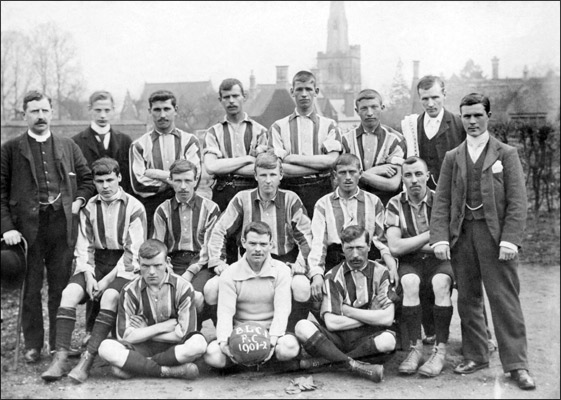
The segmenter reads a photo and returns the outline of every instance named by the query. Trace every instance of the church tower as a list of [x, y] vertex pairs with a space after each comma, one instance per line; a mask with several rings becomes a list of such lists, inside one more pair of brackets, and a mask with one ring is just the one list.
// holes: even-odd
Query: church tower
[[360, 45], [349, 45], [348, 36], [348, 26], [343, 1], [330, 1], [330, 13], [328, 21], [328, 26], [327, 45], [326, 52], [318, 52], [317, 58], [318, 82], [320, 89], [327, 98], [334, 99], [341, 99], [345, 98], [345, 93], [351, 92], [356, 95], [361, 89], [361, 64]]

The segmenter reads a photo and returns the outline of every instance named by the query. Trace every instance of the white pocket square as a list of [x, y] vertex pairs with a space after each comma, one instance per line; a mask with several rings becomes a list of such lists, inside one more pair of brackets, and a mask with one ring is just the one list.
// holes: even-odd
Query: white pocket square
[[501, 161], [499, 160], [497, 160], [492, 166], [492, 172], [495, 173], [499, 173], [503, 171], [503, 166]]

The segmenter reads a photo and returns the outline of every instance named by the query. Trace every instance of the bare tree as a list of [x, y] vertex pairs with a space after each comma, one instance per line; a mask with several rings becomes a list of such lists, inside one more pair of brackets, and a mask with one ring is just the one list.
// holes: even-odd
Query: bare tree
[[72, 36], [67, 32], [62, 31], [52, 22], [37, 25], [32, 34], [34, 44], [33, 49], [34, 67], [39, 79], [41, 89], [55, 99], [57, 107], [58, 120], [71, 114], [63, 105], [71, 103], [82, 95], [84, 86], [80, 67], [78, 63], [76, 47], [73, 42]]
[[21, 107], [23, 94], [27, 91], [32, 80], [32, 76], [30, 67], [29, 42], [28, 37], [20, 32], [15, 31], [1, 32], [1, 96], [2, 118], [5, 121], [17, 117], [17, 112]]

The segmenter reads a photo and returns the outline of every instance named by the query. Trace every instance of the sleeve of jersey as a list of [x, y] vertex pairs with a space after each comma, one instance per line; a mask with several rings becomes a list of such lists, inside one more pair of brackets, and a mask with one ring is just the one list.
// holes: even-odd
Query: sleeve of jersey
[[312, 244], [310, 253], [308, 257], [308, 264], [310, 268], [309, 274], [310, 278], [316, 275], [320, 275], [323, 276], [325, 269], [325, 260], [328, 240], [327, 223], [325, 213], [325, 207], [321, 200], [315, 205], [314, 213], [311, 224], [312, 238]]
[[156, 209], [154, 213], [154, 219], [153, 223], [154, 225], [154, 229], [152, 237], [153, 239], [157, 239], [167, 244], [165, 240], [166, 239], [167, 225], [167, 219], [165, 216], [165, 211], [162, 203]]
[[[379, 265], [381, 266], [376, 267], [375, 272], [374, 281], [375, 279], [375, 292], [371, 303], [369, 309], [374, 310], [379, 310], [383, 308], [376, 298], [377, 294], [384, 293], [388, 294], [388, 290], [390, 289], [390, 280], [389, 273], [386, 267]], [[392, 296], [389, 296], [392, 301]]]
[[328, 134], [326, 139], [322, 145], [322, 153], [327, 154], [333, 152], [343, 153], [343, 148], [341, 140], [341, 135], [340, 131], [338, 127], [337, 128], [333, 122], [329, 129]]
[[186, 160], [190, 161], [197, 166], [198, 173], [198, 177], [202, 176], [201, 175], [201, 154], [200, 143], [195, 135], [190, 134], [189, 140], [185, 148], [184, 156]]
[[241, 225], [243, 216], [243, 208], [240, 197], [237, 194], [228, 205], [225, 211], [220, 217], [214, 226], [210, 235], [209, 243], [207, 248], [209, 260], [208, 265], [211, 269], [223, 263], [226, 259], [226, 239], [229, 235], [234, 234]]
[[136, 311], [138, 308], [139, 303], [137, 298], [133, 295], [133, 288], [128, 290], [129, 286], [127, 285], [121, 292], [119, 298], [117, 315], [116, 328], [117, 338], [122, 341], [124, 337], [126, 332], [133, 329], [130, 325], [130, 315], [136, 315]]
[[400, 227], [400, 220], [399, 216], [400, 212], [399, 202], [399, 198], [394, 197], [389, 200], [386, 209], [385, 214], [384, 225], [385, 229], [392, 227]]
[[219, 276], [219, 292], [217, 308], [217, 320], [216, 333], [218, 342], [227, 342], [230, 335], [233, 329], [233, 320], [236, 310], [236, 305], [237, 295], [234, 282], [226, 272]]
[[219, 209], [217, 205], [213, 204], [213, 208], [209, 210], [203, 229], [198, 230], [198, 240], [201, 245], [200, 257], [198, 262], [193, 264], [188, 267], [188, 270], [195, 275], [200, 272], [201, 268], [209, 263], [209, 259], [208, 246], [212, 230], [218, 219], [220, 215]]
[[157, 193], [162, 183], [160, 181], [144, 176], [145, 172], [148, 167], [145, 155], [146, 150], [143, 145], [140, 139], [132, 143], [129, 151], [131, 184], [134, 191], [137, 194], [144, 197], [151, 193]]
[[223, 158], [223, 155], [220, 149], [215, 127], [211, 127], [211, 128], [207, 130], [204, 140], [205, 144], [204, 155], [209, 154], [213, 154], [217, 156], [217, 158]]
[[131, 215], [129, 224], [124, 241], [124, 253], [117, 265], [118, 265], [117, 276], [131, 280], [135, 278], [135, 273], [140, 270], [138, 259], [139, 248], [146, 239], [147, 232], [146, 219], [146, 214], [143, 206], [139, 203], [139, 207], [134, 210]]
[[293, 203], [291, 206], [291, 211], [292, 219], [291, 223], [294, 237], [304, 258], [307, 259], [311, 250], [312, 240], [311, 222], [305, 211], [303, 204], [299, 198], [295, 198]]
[[333, 280], [328, 278], [324, 279], [324, 286], [323, 297], [320, 312], [321, 318], [324, 319], [325, 313], [332, 313], [336, 315], [342, 315], [343, 297], [341, 291], [340, 284]]
[[396, 137], [391, 143], [387, 158], [388, 162], [395, 164], [398, 162], [395, 160], [402, 160], [405, 158], [406, 150], [406, 144], [405, 140], [401, 137]]
[[386, 244], [386, 240], [384, 230], [384, 223], [385, 211], [384, 207], [382, 203], [379, 199], [376, 199], [375, 210], [375, 230], [374, 234], [372, 238], [372, 242], [379, 251], [382, 256], [386, 254], [391, 255], [390, 251]]
[[269, 331], [270, 335], [279, 337], [285, 334], [289, 316], [291, 312], [292, 297], [291, 290], [291, 274], [289, 268], [283, 266], [282, 268], [278, 268], [278, 273], [274, 289], [274, 314]]
[[94, 241], [95, 239], [92, 225], [89, 217], [90, 213], [89, 209], [86, 207], [81, 210], [77, 241], [75, 247], [74, 253], [76, 266], [74, 275], [84, 272], [90, 272], [95, 275], [95, 260], [94, 256], [95, 252], [95, 248]]
[[191, 284], [180, 278], [182, 280], [178, 284], [180, 290], [176, 294], [177, 298], [175, 300], [177, 305], [178, 324], [176, 327], [176, 334], [184, 339], [186, 338], [187, 334], [196, 330], [197, 326], [197, 315], [195, 301], [194, 297], [195, 293]]
[[269, 147], [273, 148], [275, 155], [283, 160], [290, 152], [286, 150], [281, 134], [280, 130], [280, 126], [275, 122], [270, 128], [268, 134], [268, 142]]

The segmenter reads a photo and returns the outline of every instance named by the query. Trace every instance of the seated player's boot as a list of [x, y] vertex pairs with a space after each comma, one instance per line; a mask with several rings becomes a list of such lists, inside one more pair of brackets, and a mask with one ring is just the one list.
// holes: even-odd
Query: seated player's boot
[[400, 365], [398, 369], [400, 373], [405, 374], [414, 374], [417, 370], [418, 367], [422, 360], [422, 343], [419, 339], [415, 345], [411, 345], [409, 354], [407, 356], [404, 360]]
[[439, 375], [443, 368], [445, 364], [445, 359], [447, 351], [445, 343], [441, 343], [434, 346], [433, 351], [431, 356], [418, 370], [419, 374], [429, 377], [434, 377]]
[[349, 364], [349, 369], [353, 372], [370, 380], [377, 383], [381, 382], [383, 378], [383, 365], [377, 364], [371, 364], [355, 360], [350, 359]]
[[134, 375], [118, 367], [114, 366], [112, 366], [111, 369], [112, 374], [116, 377], [124, 380], [131, 379]]
[[303, 369], [309, 369], [321, 366], [327, 364], [331, 363], [331, 361], [321, 357], [310, 357], [312, 358], [308, 358], [300, 360], [300, 368]]
[[61, 349], [56, 351], [53, 357], [53, 359], [47, 370], [41, 375], [41, 378], [46, 381], [54, 381], [60, 379], [64, 376], [67, 375], [71, 368], [68, 358], [68, 351]]
[[82, 353], [79, 363], [76, 365], [68, 375], [75, 383], [82, 383], [86, 381], [89, 376], [89, 372], [92, 366], [95, 359], [95, 355], [93, 355], [86, 350], [86, 351]]
[[163, 377], [183, 379], [191, 380], [197, 378], [199, 374], [198, 368], [195, 364], [191, 363], [188, 363], [177, 366], [170, 367], [162, 366], [161, 375]]

